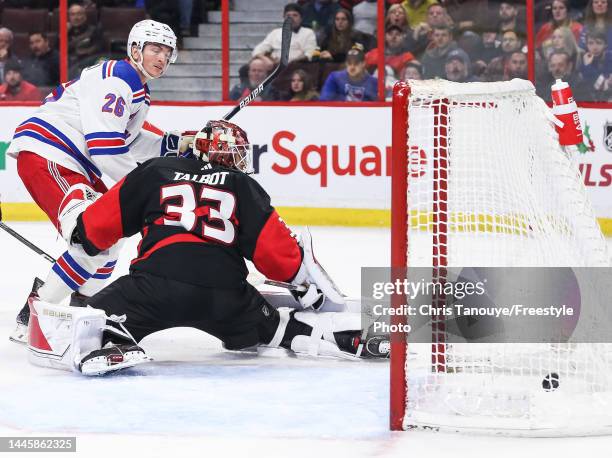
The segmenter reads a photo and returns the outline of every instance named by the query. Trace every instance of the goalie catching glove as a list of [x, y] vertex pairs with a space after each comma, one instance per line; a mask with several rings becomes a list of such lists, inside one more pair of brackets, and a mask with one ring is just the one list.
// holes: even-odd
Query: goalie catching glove
[[325, 270], [318, 262], [315, 257], [313, 251], [312, 236], [307, 228], [301, 235], [301, 239], [299, 244], [303, 251], [303, 260], [298, 272], [291, 283], [295, 285], [302, 285], [307, 287], [306, 291], [291, 291], [293, 295], [304, 308], [311, 308], [316, 311], [321, 309], [327, 300], [331, 301], [336, 304], [345, 304], [344, 296]]

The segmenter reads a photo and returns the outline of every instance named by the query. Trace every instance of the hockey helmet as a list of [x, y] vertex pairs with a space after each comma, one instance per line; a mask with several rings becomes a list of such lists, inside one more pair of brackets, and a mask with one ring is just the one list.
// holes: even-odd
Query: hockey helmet
[[195, 135], [193, 145], [193, 155], [202, 161], [211, 163], [238, 170], [247, 173], [252, 173], [251, 162], [251, 149], [246, 132], [241, 128], [235, 124], [222, 120], [212, 120], [207, 123], [206, 126]]
[[147, 43], [154, 43], [169, 46], [172, 50], [168, 65], [175, 62], [177, 58], [177, 39], [172, 29], [167, 24], [148, 19], [140, 21], [133, 26], [129, 34], [127, 45], [127, 53], [129, 58], [148, 79], [154, 79], [144, 69], [142, 65], [142, 57], [138, 63], [133, 59], [131, 50], [133, 45], [136, 45], [141, 54], [141, 56], [144, 48]]

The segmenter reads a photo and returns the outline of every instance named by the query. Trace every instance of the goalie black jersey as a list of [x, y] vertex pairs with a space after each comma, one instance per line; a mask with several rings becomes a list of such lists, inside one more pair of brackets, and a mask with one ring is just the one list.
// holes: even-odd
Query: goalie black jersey
[[141, 232], [142, 240], [138, 247], [138, 256], [131, 263], [131, 271], [146, 271], [156, 275], [208, 287], [234, 288], [243, 285], [248, 273], [244, 258], [251, 260], [260, 272], [273, 280], [290, 281], [296, 275], [302, 260], [302, 252], [294, 236], [271, 205], [269, 196], [253, 178], [239, 171], [190, 159], [164, 157], [150, 160], [140, 165], [78, 216], [77, 235], [88, 255], [94, 255], [110, 247], [120, 239]]

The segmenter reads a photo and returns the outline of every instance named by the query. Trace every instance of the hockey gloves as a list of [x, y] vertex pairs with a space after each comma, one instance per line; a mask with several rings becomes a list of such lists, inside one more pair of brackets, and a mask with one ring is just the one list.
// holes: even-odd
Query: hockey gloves
[[327, 299], [336, 304], [344, 304], [345, 302], [343, 295], [325, 270], [318, 262], [314, 256], [311, 233], [307, 230], [301, 234], [301, 239], [299, 243], [303, 251], [303, 260], [299, 270], [292, 282], [295, 285], [304, 285], [308, 289], [304, 292], [291, 292], [305, 309], [311, 307], [315, 310], [319, 310], [323, 305]]
[[301, 304], [304, 309], [311, 308], [316, 311], [320, 309], [325, 302], [326, 298], [322, 291], [317, 288], [315, 284], [309, 284], [307, 291], [298, 291], [292, 290], [290, 291], [293, 297]]
[[185, 131], [181, 133], [177, 131], [171, 131], [165, 133], [162, 139], [161, 152], [160, 156], [179, 157], [188, 157], [192, 155], [193, 151], [193, 144], [194, 138], [198, 131]]

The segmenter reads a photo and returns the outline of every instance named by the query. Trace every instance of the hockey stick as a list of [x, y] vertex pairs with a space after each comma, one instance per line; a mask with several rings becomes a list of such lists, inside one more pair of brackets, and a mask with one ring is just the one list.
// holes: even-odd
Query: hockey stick
[[[2, 222], [2, 216], [1, 203], [0, 205], [0, 228], [4, 230], [9, 234], [51, 263], [55, 263], [56, 259], [41, 249], [11, 228]], [[306, 287], [299, 285], [295, 285], [285, 282], [271, 280], [260, 274], [252, 273], [247, 277], [247, 281], [255, 286], [262, 284], [284, 288], [289, 290], [302, 291], [300, 292], [306, 291]]]
[[247, 280], [251, 285], [256, 286], [263, 284], [274, 286], [286, 289], [292, 291], [305, 292], [307, 289], [304, 285], [294, 285], [290, 283], [279, 281], [271, 280], [266, 278], [265, 276], [258, 272], [248, 272]]
[[22, 236], [14, 230], [2, 222], [2, 211], [0, 205], [0, 228], [2, 229], [25, 245], [38, 254], [43, 257], [49, 262], [54, 263], [55, 259], [50, 255]]
[[278, 65], [268, 77], [261, 83], [249, 94], [241, 100], [238, 104], [221, 119], [228, 121], [232, 119], [239, 111], [248, 105], [270, 85], [283, 70], [287, 68], [292, 35], [292, 22], [290, 18], [286, 18], [282, 27], [281, 50], [280, 61]]

